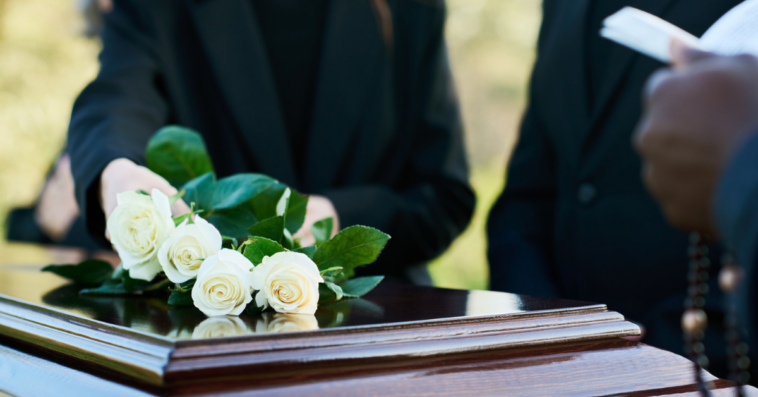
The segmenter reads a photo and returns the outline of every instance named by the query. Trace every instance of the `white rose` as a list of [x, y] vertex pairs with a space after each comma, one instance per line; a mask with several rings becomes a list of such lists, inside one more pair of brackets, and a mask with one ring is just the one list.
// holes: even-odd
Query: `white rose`
[[222, 249], [217, 254], [205, 259], [200, 267], [195, 285], [192, 290], [192, 298], [195, 306], [208, 316], [240, 315], [252, 298], [251, 275], [250, 271], [253, 266], [251, 262], [240, 253], [230, 249]]
[[199, 216], [195, 218], [194, 223], [190, 224], [186, 221], [176, 228], [162, 245], [158, 253], [158, 258], [163, 270], [170, 281], [176, 283], [182, 283], [196, 277], [203, 259], [213, 256], [222, 249], [222, 236], [216, 228], [204, 219]]
[[118, 194], [117, 201], [118, 205], [107, 221], [107, 228], [111, 237], [111, 241], [119, 255], [124, 267], [132, 278], [141, 280], [152, 281], [162, 269], [157, 256], [162, 244], [169, 236], [175, 227], [170, 208], [169, 198], [157, 189], [153, 189], [151, 197], [134, 192], [125, 192]]
[[217, 338], [237, 336], [253, 333], [239, 317], [225, 316], [209, 317], [201, 323], [193, 330], [192, 339], [200, 339]]
[[264, 257], [262, 263], [254, 268], [252, 275], [252, 285], [254, 289], [259, 291], [256, 297], [256, 304], [264, 309], [270, 305], [279, 313], [290, 313], [315, 314], [319, 298], [318, 284], [324, 282], [315, 263], [305, 254], [293, 252], [280, 252], [268, 257]]
[[314, 330], [318, 330], [319, 328], [318, 322], [315, 316], [311, 314], [276, 314], [273, 321], [269, 321], [269, 317], [265, 317], [257, 322], [256, 327], [256, 333], [272, 333], [295, 332]]

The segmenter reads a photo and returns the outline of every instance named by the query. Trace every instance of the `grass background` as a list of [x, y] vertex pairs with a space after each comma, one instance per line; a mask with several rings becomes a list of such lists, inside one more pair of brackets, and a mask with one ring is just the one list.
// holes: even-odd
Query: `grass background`
[[[444, 255], [429, 265], [436, 286], [484, 290], [487, 286], [486, 237], [484, 231], [487, 213], [503, 186], [506, 160], [512, 148], [525, 99], [525, 88], [534, 56], [534, 49], [541, 16], [541, 2], [537, 0], [448, 0], [449, 15], [447, 33], [452, 63], [465, 118], [467, 148], [478, 205], [474, 219], [468, 229]], [[99, 42], [82, 37], [83, 24], [74, 0], [0, 0], [0, 221], [4, 220], [9, 209], [32, 204], [42, 186], [46, 172], [63, 146], [72, 104], [77, 94], [97, 74]], [[39, 255], [30, 250], [27, 255]]]

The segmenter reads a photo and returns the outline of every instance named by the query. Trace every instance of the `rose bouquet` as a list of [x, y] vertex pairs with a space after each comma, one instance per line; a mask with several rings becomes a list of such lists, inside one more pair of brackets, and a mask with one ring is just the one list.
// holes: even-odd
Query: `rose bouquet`
[[[167, 292], [169, 305], [193, 305], [209, 316], [239, 316], [243, 311], [272, 309], [279, 313], [314, 314], [320, 302], [360, 297], [375, 287], [384, 277], [354, 277], [354, 268], [375, 262], [391, 236], [369, 227], [355, 226], [345, 228], [332, 237], [333, 220], [328, 218], [315, 223], [311, 229], [317, 243], [303, 247], [294, 236], [304, 223], [308, 198], [270, 177], [260, 174], [239, 174], [217, 180], [203, 140], [199, 134], [186, 128], [171, 126], [160, 130], [149, 141], [145, 156], [148, 168], [179, 188], [179, 194], [169, 197], [158, 190], [119, 193], [118, 205], [107, 221], [111, 241], [122, 262], [115, 270], [106, 262], [88, 260], [76, 265], [51, 265], [43, 269], [74, 281], [84, 286], [79, 293], [115, 295]], [[189, 213], [173, 217], [170, 207], [179, 198], [192, 205]]]

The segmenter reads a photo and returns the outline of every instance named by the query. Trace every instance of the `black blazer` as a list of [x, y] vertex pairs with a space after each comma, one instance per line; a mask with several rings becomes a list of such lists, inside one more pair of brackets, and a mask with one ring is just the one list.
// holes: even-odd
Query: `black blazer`
[[[539, 40], [538, 57], [531, 80], [530, 101], [521, 128], [519, 140], [508, 169], [507, 186], [491, 213], [488, 225], [491, 287], [498, 290], [600, 302], [645, 325], [648, 331], [645, 342], [681, 353], [683, 343], [679, 324], [686, 292], [688, 235], [670, 228], [659, 209], [642, 184], [640, 161], [631, 144], [631, 137], [641, 114], [641, 95], [646, 79], [663, 64], [617, 45], [608, 54], [608, 66], [594, 113], [588, 109], [587, 61], [590, 55], [585, 51], [589, 0], [544, 0], [544, 19]], [[699, 37], [723, 14], [741, 1], [735, 0], [659, 0], [647, 10], [677, 25]], [[720, 322], [721, 299], [717, 285], [713, 282], [707, 304], [715, 324], [709, 332], [709, 354], [720, 354], [723, 335], [713, 331]], [[718, 270], [715, 265], [712, 271], [714, 280]]]
[[308, 194], [322, 194], [333, 200], [343, 226], [361, 224], [379, 228], [393, 236], [379, 262], [368, 269], [380, 274], [404, 274], [404, 268], [427, 261], [442, 253], [469, 222], [475, 201], [468, 183], [460, 113], [448, 63], [443, 33], [445, 10], [442, 0], [390, 0], [395, 36], [391, 48], [386, 45], [369, 0], [331, 0], [317, 84], [305, 175], [297, 177], [264, 44], [249, 0], [116, 0], [114, 10], [105, 16], [100, 73], [75, 102], [69, 133], [69, 148], [78, 199], [92, 233], [99, 237], [104, 232], [104, 219], [97, 202], [96, 182], [103, 168], [114, 159], [123, 157], [141, 163], [148, 138], [165, 124], [180, 124], [202, 132], [219, 177], [240, 172], [263, 172]]

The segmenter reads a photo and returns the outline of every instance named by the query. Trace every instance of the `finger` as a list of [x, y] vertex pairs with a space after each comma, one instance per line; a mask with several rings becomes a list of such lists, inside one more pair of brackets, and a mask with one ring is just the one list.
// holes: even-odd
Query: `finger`
[[686, 67], [694, 63], [717, 56], [717, 55], [710, 52], [703, 51], [689, 46], [678, 40], [674, 39], [672, 41], [670, 50], [672, 59], [672, 66], [680, 68]]
[[300, 238], [300, 242], [301, 246], [306, 247], [314, 245], [316, 242], [315, 237], [314, 239], [313, 235], [310, 235]]
[[662, 84], [670, 79], [674, 76], [674, 71], [669, 68], [662, 68], [653, 73], [646, 83], [644, 90], [644, 100], [647, 107], [649, 100], [653, 94]]
[[191, 208], [181, 199], [179, 199], [171, 206], [172, 212], [175, 216], [182, 215], [190, 212]]
[[648, 115], [644, 115], [638, 124], [632, 136], [632, 144], [635, 149], [640, 156], [644, 158], [645, 154], [643, 140], [649, 130], [651, 120]]
[[113, 7], [112, 0], [99, 0], [97, 1], [100, 12], [107, 13], [111, 11]]

